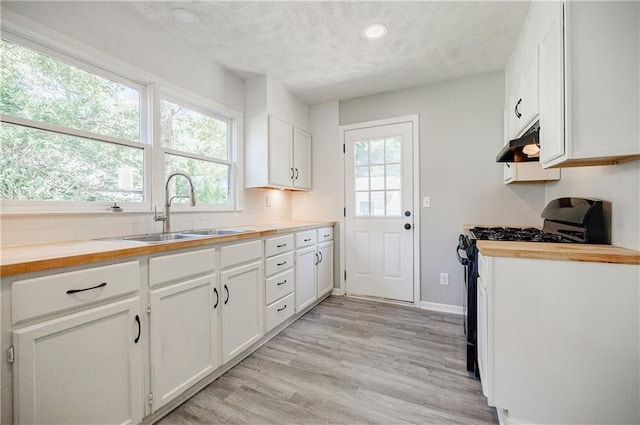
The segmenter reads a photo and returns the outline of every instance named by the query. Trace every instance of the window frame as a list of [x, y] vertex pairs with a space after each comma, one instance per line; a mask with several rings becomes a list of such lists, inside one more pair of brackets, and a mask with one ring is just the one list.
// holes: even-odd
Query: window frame
[[[164, 152], [188, 158], [203, 159], [230, 165], [230, 204], [197, 204], [193, 207], [176, 203], [171, 206], [174, 212], [213, 212], [222, 211], [231, 212], [242, 211], [244, 173], [241, 164], [242, 158], [243, 116], [241, 112], [224, 106], [192, 92], [162, 78], [87, 46], [78, 43], [64, 44], [65, 37], [46, 37], [23, 28], [8, 25], [12, 28], [3, 28], [2, 38], [96, 75], [138, 90], [140, 94], [140, 141], [132, 141], [52, 124], [4, 114], [0, 114], [0, 121], [4, 122], [61, 134], [143, 149], [143, 186], [144, 202], [118, 202], [125, 212], [152, 213], [155, 207], [161, 210], [164, 206]], [[160, 98], [176, 103], [228, 123], [229, 153], [227, 162], [161, 147], [160, 128]], [[0, 214], [63, 213], [108, 213], [112, 202], [98, 201], [0, 200]]]

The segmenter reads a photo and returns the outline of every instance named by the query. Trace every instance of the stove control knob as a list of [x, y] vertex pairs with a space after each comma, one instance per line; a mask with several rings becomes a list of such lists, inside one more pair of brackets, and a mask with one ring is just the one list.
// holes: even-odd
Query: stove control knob
[[406, 230], [410, 230], [412, 226], [410, 225], [412, 224], [406, 223], [404, 226], [404, 227]]

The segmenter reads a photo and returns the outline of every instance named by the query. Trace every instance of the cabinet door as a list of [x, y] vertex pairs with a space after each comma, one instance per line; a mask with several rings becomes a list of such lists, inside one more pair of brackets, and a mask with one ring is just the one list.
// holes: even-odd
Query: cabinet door
[[293, 158], [294, 175], [293, 186], [297, 188], [306, 189], [311, 189], [311, 169], [312, 165], [311, 140], [311, 135], [299, 129], [295, 128], [293, 130]]
[[563, 41], [563, 3], [547, 2], [543, 6], [550, 9], [543, 27], [541, 40], [538, 45], [539, 61], [539, 95], [541, 127], [540, 132], [540, 142], [541, 148], [540, 159], [544, 167], [549, 162], [565, 154], [564, 119], [564, 63], [563, 56], [564, 52]]
[[14, 331], [13, 335], [16, 359], [14, 366], [14, 421], [19, 424], [138, 424], [142, 417], [142, 405], [140, 341], [142, 328], [139, 313], [139, 298], [137, 297], [63, 317]]
[[478, 364], [483, 393], [487, 398], [489, 385], [491, 378], [488, 373], [488, 369], [487, 365], [488, 361], [488, 323], [487, 316], [488, 312], [487, 297], [488, 296], [487, 291], [482, 282], [482, 278], [478, 277], [477, 284], [477, 348]]
[[269, 184], [284, 187], [291, 187], [294, 171], [291, 165], [292, 159], [292, 151], [291, 153], [293, 127], [289, 124], [275, 117], [269, 116], [269, 154], [269, 171]]
[[318, 260], [315, 245], [302, 249], [296, 250], [296, 288], [295, 292], [296, 300], [296, 314], [311, 304], [317, 299], [316, 280], [316, 267]]
[[216, 285], [216, 274], [186, 281], [150, 292], [151, 311], [150, 321], [151, 327], [151, 373], [154, 411], [168, 402], [214, 370], [219, 366], [218, 311], [221, 304], [221, 297]]
[[538, 115], [539, 110], [538, 97], [538, 62], [537, 53], [535, 50], [529, 53], [521, 78], [521, 95], [522, 101], [518, 109], [521, 115], [519, 122], [520, 125], [518, 134], [525, 130], [531, 125], [533, 121]]
[[259, 261], [221, 272], [222, 328], [222, 337], [223, 359], [225, 363], [240, 353], [262, 337], [264, 330], [264, 282], [262, 261]]
[[329, 292], [333, 289], [333, 241], [318, 244], [318, 252], [317, 281], [318, 298]]

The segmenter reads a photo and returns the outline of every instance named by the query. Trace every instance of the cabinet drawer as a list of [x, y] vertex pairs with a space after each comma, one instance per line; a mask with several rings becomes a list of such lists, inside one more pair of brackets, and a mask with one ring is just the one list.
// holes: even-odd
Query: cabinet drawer
[[221, 248], [220, 264], [221, 268], [225, 268], [257, 259], [261, 259], [262, 255], [262, 241], [260, 240], [253, 241], [225, 246]]
[[292, 268], [285, 272], [266, 279], [266, 294], [265, 303], [268, 305], [288, 294], [293, 292], [295, 285], [295, 274], [293, 268]]
[[266, 276], [269, 276], [275, 274], [293, 267], [294, 261], [294, 256], [292, 251], [288, 253], [282, 254], [277, 256], [266, 259], [265, 264], [265, 270]]
[[188, 277], [212, 271], [215, 269], [215, 264], [216, 260], [215, 253], [215, 248], [202, 250], [154, 257], [149, 260], [149, 284], [151, 287], [160, 283]]
[[300, 232], [296, 233], [296, 248], [306, 247], [312, 245], [316, 243], [316, 229], [308, 231]]
[[293, 248], [293, 234], [267, 239], [265, 241], [265, 256], [268, 257], [292, 250]]
[[128, 262], [57, 274], [14, 282], [12, 286], [12, 320], [14, 324], [28, 319], [86, 305], [90, 305], [107, 299], [138, 291], [140, 286], [140, 269], [138, 260]]
[[268, 332], [287, 319], [293, 316], [295, 310], [294, 295], [293, 293], [274, 303], [266, 308], [266, 332]]
[[333, 239], [333, 227], [325, 227], [317, 229], [317, 241], [319, 242], [331, 240]]

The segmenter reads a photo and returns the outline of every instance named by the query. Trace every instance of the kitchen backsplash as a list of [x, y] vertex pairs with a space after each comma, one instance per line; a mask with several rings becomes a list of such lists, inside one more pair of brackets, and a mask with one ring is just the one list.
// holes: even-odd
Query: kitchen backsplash
[[[0, 221], [0, 242], [3, 247], [10, 246], [80, 240], [156, 232], [162, 231], [162, 223], [153, 221], [153, 212], [124, 212], [118, 213], [106, 213], [40, 214], [5, 214]], [[254, 223], [279, 222], [291, 220], [291, 193], [277, 190], [245, 190], [243, 211], [233, 212], [172, 212], [171, 221], [173, 230], [250, 225]], [[266, 196], [270, 197], [270, 207], [266, 206]]]

